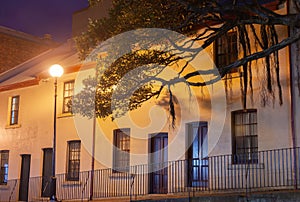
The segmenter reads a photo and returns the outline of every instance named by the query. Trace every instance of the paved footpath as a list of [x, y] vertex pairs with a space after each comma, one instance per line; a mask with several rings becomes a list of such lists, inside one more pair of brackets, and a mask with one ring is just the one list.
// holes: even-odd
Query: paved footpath
[[[192, 193], [189, 198], [188, 195], [177, 195], [173, 194], [163, 195], [149, 195], [137, 197], [137, 198], [133, 197], [131, 202], [155, 202], [153, 201], [162, 202], [300, 202], [300, 190], [294, 191], [281, 191], [275, 190], [272, 192], [260, 192], [248, 194], [247, 197], [244, 192], [240, 194], [220, 193], [212, 195], [208, 193], [199, 195], [199, 194], [193, 196]], [[95, 199], [90, 202], [130, 202], [130, 197], [124, 197], [122, 198], [111, 198]], [[79, 201], [86, 202], [89, 200], [78, 200], [70, 201], [62, 201], [65, 202], [74, 202]]]

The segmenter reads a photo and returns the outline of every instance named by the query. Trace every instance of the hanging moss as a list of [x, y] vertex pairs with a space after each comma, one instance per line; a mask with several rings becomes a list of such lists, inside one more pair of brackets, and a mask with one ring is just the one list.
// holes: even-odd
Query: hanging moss
[[175, 123], [176, 117], [174, 103], [172, 91], [171, 91], [169, 87], [169, 110], [172, 120], [172, 127], [175, 128]]

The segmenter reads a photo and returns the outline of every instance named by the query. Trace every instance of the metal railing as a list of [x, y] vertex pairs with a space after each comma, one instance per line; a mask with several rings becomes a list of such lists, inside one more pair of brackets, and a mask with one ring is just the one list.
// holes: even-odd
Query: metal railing
[[57, 179], [57, 190], [56, 195], [57, 193], [57, 198], [61, 200], [74, 199], [89, 199], [89, 195], [90, 185], [89, 181], [90, 171], [85, 171], [87, 172], [81, 172], [80, 171], [78, 180], [71, 180], [73, 181], [68, 180], [67, 175], [68, 174], [62, 174], [56, 175]]
[[258, 152], [254, 155], [258, 158], [254, 160], [250, 156], [249, 162], [240, 163], [235, 161], [236, 156], [232, 155], [216, 156], [210, 158], [210, 162], [211, 182], [210, 187], [212, 190], [249, 189], [272, 188], [285, 188], [290, 189], [297, 183], [298, 177], [299, 169], [294, 170], [294, 164], [299, 164], [299, 148], [296, 148], [297, 160], [298, 161], [294, 162], [294, 153], [293, 149], [282, 149], [263, 151]]
[[[191, 159], [165, 162], [158, 164], [148, 164], [131, 166], [125, 169], [102, 169], [94, 171], [93, 186], [93, 198], [103, 198], [127, 196], [131, 198], [142, 195], [146, 195], [150, 193], [159, 193], [208, 192], [212, 193], [216, 191], [241, 192], [248, 192], [254, 190], [262, 190], [264, 191], [278, 189], [297, 189], [300, 181], [300, 171], [299, 167], [300, 159], [300, 148], [289, 148], [285, 149], [280, 149], [264, 151], [260, 151], [254, 154], [225, 155], [213, 156], [202, 159]], [[74, 181], [69, 181], [66, 174], [57, 175], [57, 197], [59, 200], [76, 199], [89, 199], [90, 194], [91, 182], [90, 171], [80, 172], [78, 180]], [[29, 201], [34, 201], [43, 197], [47, 188], [47, 180], [40, 177], [34, 177], [29, 179]], [[0, 185], [0, 201], [17, 201], [18, 197], [19, 180], [9, 180], [6, 185]], [[118, 170], [126, 170], [129, 172], [118, 172]]]
[[18, 196], [19, 180], [15, 179], [13, 180], [8, 180], [6, 184], [4, 184], [0, 185], [0, 201], [16, 201], [18, 200]]

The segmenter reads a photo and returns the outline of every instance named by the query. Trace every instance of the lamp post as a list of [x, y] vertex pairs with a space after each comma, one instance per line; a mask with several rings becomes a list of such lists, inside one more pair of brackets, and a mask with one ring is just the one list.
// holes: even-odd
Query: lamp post
[[56, 194], [56, 176], [55, 171], [56, 165], [55, 167], [56, 161], [56, 112], [57, 94], [57, 78], [61, 77], [64, 71], [61, 65], [57, 64], [55, 64], [51, 66], [49, 70], [50, 75], [54, 78], [54, 115], [53, 134], [53, 143], [52, 162], [52, 173], [50, 187], [50, 201], [57, 201]]

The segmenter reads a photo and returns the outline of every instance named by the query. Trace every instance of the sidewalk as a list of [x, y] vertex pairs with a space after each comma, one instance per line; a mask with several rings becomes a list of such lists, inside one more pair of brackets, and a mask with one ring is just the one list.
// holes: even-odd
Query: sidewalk
[[[160, 195], [155, 195], [139, 196], [135, 201], [135, 197], [132, 198], [132, 201], [145, 202], [155, 201], [162, 202], [196, 202], [200, 201], [207, 202], [300, 202], [300, 191], [281, 191], [275, 190], [272, 192], [261, 192], [251, 193], [247, 198], [245, 194], [218, 193], [210, 194], [205, 194], [201, 195], [197, 193], [197, 195], [193, 197], [191, 194], [190, 198], [187, 194], [181, 195], [174, 194]], [[114, 198], [96, 199], [92, 202], [110, 202], [108, 201], [117, 202], [130, 202], [130, 197], [124, 197], [122, 198]]]

